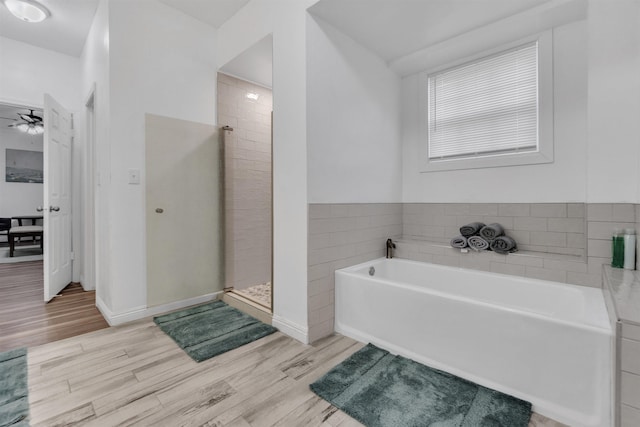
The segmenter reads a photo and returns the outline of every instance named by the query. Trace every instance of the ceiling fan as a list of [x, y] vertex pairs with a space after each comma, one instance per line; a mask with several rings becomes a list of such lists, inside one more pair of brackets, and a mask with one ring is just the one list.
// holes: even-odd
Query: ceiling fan
[[20, 113], [16, 113], [22, 121], [10, 124], [9, 127], [17, 128], [17, 129], [32, 135], [42, 134], [44, 131], [43, 121], [42, 117], [38, 116], [34, 114], [34, 110], [30, 110], [30, 114]]

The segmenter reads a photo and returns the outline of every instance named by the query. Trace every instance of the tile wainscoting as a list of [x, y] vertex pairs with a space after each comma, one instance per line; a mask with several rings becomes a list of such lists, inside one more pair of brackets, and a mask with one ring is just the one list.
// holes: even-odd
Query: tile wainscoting
[[[396, 257], [414, 260], [594, 287], [602, 286], [602, 265], [611, 263], [611, 235], [615, 228], [634, 228], [640, 232], [640, 205], [626, 204], [541, 203], [519, 204], [476, 204], [397, 203], [391, 204], [309, 204], [308, 273], [308, 301], [309, 338], [311, 342], [332, 333], [334, 316], [334, 270], [386, 255], [384, 241], [390, 237], [397, 240]], [[459, 234], [459, 227], [472, 221], [497, 222], [505, 226], [506, 234], [515, 238], [520, 249], [517, 254], [501, 255], [491, 252], [463, 253], [448, 246], [450, 238]]]
[[399, 239], [402, 234], [402, 204], [310, 204], [308, 211], [308, 313], [309, 341], [313, 342], [332, 333], [334, 329], [334, 274], [335, 270], [377, 258], [385, 255], [385, 242], [387, 238]]
[[585, 205], [573, 203], [517, 204], [471, 204], [463, 203], [451, 204], [429, 203], [405, 203], [403, 207], [403, 235], [404, 239], [426, 240], [432, 242], [449, 244], [450, 239], [460, 234], [459, 227], [478, 220], [486, 224], [499, 223], [504, 227], [506, 234], [514, 238], [518, 243], [519, 250], [579, 256], [585, 256], [586, 240]]

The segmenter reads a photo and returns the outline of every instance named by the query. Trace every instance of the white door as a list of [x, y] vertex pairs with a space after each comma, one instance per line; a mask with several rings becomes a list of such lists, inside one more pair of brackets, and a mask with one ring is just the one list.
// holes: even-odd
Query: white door
[[71, 282], [72, 276], [71, 249], [71, 162], [72, 130], [73, 126], [71, 113], [67, 111], [49, 95], [45, 95], [44, 104], [44, 203], [42, 208], [43, 212], [44, 240], [44, 300], [49, 301]]
[[147, 260], [147, 305], [151, 307], [213, 294], [223, 289], [222, 257], [224, 252], [222, 226], [223, 217], [220, 145], [217, 127], [204, 124], [147, 114], [145, 131], [146, 135], [146, 226]]

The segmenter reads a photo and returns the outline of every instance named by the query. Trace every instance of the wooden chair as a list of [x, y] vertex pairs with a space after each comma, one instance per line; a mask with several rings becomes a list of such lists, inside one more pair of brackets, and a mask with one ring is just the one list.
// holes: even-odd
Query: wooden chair
[[8, 241], [8, 233], [11, 227], [11, 222], [12, 222], [11, 218], [0, 218], [0, 235], [3, 235], [7, 236], [7, 243]]

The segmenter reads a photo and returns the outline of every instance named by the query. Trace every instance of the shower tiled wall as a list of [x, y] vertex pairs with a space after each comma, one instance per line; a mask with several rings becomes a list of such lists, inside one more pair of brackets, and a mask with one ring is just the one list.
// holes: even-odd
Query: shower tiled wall
[[[539, 203], [524, 204], [457, 204], [407, 203], [403, 204], [309, 204], [309, 334], [311, 342], [333, 332], [334, 294], [334, 270], [385, 255], [384, 242], [388, 237], [398, 239], [396, 257], [415, 260], [595, 287], [600, 287], [602, 279], [602, 265], [611, 263], [611, 234], [615, 228], [634, 228], [640, 233], [640, 205], [628, 204]], [[504, 226], [507, 234], [516, 239], [521, 252], [508, 255], [500, 255], [492, 252], [464, 253], [449, 247], [450, 238], [459, 234], [459, 226], [473, 221], [498, 222]]]
[[308, 310], [309, 340], [312, 342], [333, 332], [334, 328], [334, 274], [335, 270], [377, 258], [385, 255], [385, 242], [387, 238], [399, 239], [402, 232], [402, 204], [310, 204], [308, 213], [309, 217], [308, 227], [309, 231], [308, 242]]
[[[225, 131], [225, 255], [226, 285], [241, 289], [271, 281], [272, 247], [272, 226], [271, 203], [272, 184], [271, 173], [271, 127], [272, 93], [269, 89], [223, 74], [218, 73], [218, 125], [223, 126], [231, 126], [234, 131]], [[258, 93], [258, 100], [251, 100], [246, 97], [247, 92]]]

